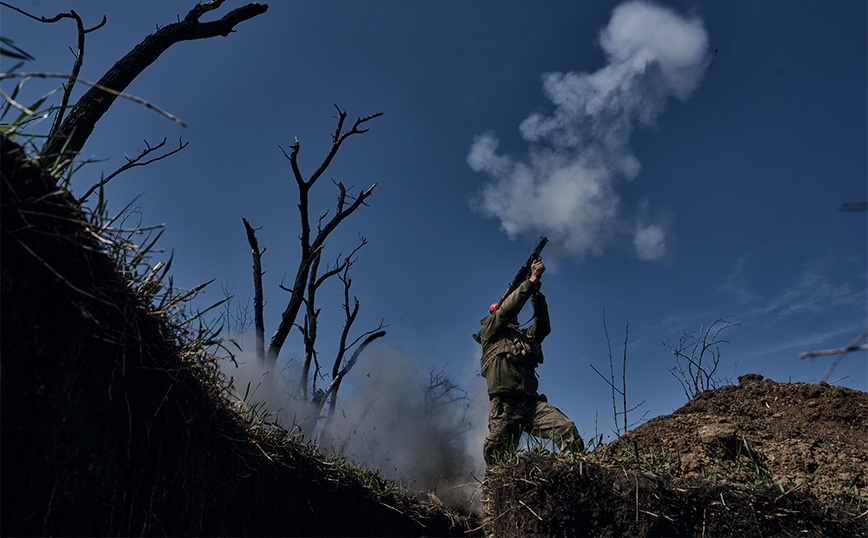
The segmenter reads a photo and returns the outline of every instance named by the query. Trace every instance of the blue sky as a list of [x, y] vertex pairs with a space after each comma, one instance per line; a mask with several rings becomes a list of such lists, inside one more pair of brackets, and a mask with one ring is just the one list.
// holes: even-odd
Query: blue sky
[[[383, 111], [366, 134], [349, 138], [316, 191], [319, 211], [333, 208], [332, 177], [357, 191], [377, 183], [373, 198], [327, 244], [327, 260], [350, 251], [361, 233], [368, 241], [353, 271], [353, 292], [362, 303], [357, 329], [373, 329], [382, 318], [389, 327], [377, 348], [404, 356], [421, 372], [444, 367], [477, 396], [478, 347], [470, 338], [490, 303], [498, 298], [541, 234], [548, 235], [543, 290], [550, 304], [553, 332], [545, 344], [540, 388], [586, 435], [613, 433], [611, 390], [589, 365], [607, 373], [610, 360], [602, 323], [604, 311], [618, 370], [628, 319], [627, 406], [645, 402], [635, 416], [669, 414], [687, 401], [678, 381], [668, 372], [674, 357], [660, 344], [726, 315], [741, 325], [724, 332], [719, 377], [757, 373], [777, 381], [818, 382], [833, 357], [800, 360], [799, 352], [842, 347], [866, 328], [866, 213], [839, 213], [840, 204], [867, 199], [866, 2], [716, 2], [684, 0], [644, 4], [613, 2], [405, 2], [399, 1], [273, 2], [266, 13], [242, 24], [228, 37], [175, 44], [126, 90], [184, 119], [186, 129], [133, 102], [118, 101], [98, 125], [81, 155], [103, 160], [78, 173], [71, 188], [79, 193], [144, 148], [144, 141], [190, 142], [179, 155], [118, 177], [106, 190], [117, 209], [137, 196], [143, 225], [166, 224], [161, 248], [174, 251], [174, 284], [185, 289], [217, 279], [198, 300], [202, 306], [220, 299], [226, 286], [243, 303], [252, 295], [250, 254], [241, 218], [249, 219], [265, 248], [266, 337], [274, 331], [287, 297], [277, 285], [294, 274], [298, 247], [297, 191], [283, 149], [299, 138], [302, 171], [314, 171], [330, 146], [336, 104], [353, 118]], [[82, 79], [94, 80], [156, 27], [182, 18], [193, 2], [33, 1], [16, 2], [33, 14], [50, 16], [74, 6], [89, 27], [107, 15], [107, 25], [87, 37]], [[76, 35], [72, 20], [43, 25], [3, 8], [2, 33], [36, 58], [22, 70], [69, 72]], [[847, 355], [830, 378], [845, 386], [867, 390], [866, 352]], [[336, 298], [323, 305], [336, 341], [341, 316]], [[36, 97], [59, 83], [53, 80], [31, 80], [26, 87]], [[281, 359], [299, 358], [301, 343], [297, 337], [284, 348]], [[230, 0], [208, 20], [243, 4]], [[358, 380], [374, 367], [363, 360], [356, 371]]]

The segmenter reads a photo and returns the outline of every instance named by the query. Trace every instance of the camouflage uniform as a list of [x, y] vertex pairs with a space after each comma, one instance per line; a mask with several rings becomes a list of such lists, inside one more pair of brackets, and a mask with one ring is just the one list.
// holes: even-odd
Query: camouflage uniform
[[[487, 466], [492, 463], [494, 454], [499, 450], [514, 448], [523, 432], [554, 441], [561, 450], [581, 450], [584, 444], [574, 424], [558, 409], [547, 403], [545, 397], [537, 393], [538, 381], [535, 369], [543, 360], [541, 343], [551, 330], [546, 302], [536, 283], [526, 280], [490, 315], [481, 321], [482, 327], [478, 335], [482, 345], [481, 374], [486, 378], [490, 400], [489, 423], [489, 434], [484, 444], [484, 456]], [[522, 331], [512, 324], [529, 298], [533, 302], [534, 325]]]

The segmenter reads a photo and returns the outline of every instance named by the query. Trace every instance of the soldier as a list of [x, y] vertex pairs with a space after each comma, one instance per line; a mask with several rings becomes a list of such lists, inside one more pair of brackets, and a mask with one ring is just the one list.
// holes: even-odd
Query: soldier
[[[486, 378], [490, 401], [489, 422], [489, 434], [484, 443], [484, 458], [487, 465], [491, 465], [498, 451], [514, 451], [522, 432], [553, 440], [561, 450], [583, 451], [584, 444], [574, 424], [559, 410], [548, 403], [544, 395], [537, 394], [538, 382], [535, 368], [543, 362], [541, 343], [551, 330], [545, 297], [540, 293], [541, 277], [546, 267], [537, 258], [532, 264], [529, 278], [523, 282], [500, 305], [496, 303], [490, 306], [490, 315], [481, 320], [481, 329], [477, 336], [482, 345], [481, 374]], [[529, 298], [533, 303], [534, 324], [522, 331], [516, 319]]]

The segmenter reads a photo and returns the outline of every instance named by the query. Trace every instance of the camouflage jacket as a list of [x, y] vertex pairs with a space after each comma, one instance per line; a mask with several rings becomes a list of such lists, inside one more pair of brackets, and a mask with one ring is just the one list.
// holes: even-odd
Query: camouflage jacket
[[[525, 281], [506, 299], [494, 313], [481, 320], [481, 327], [479, 338], [482, 345], [481, 374], [486, 378], [489, 397], [498, 396], [537, 396], [538, 382], [535, 370], [536, 366], [543, 362], [541, 344], [543, 340], [551, 331], [547, 307], [544, 296], [537, 292], [537, 287], [533, 282]], [[523, 331], [510, 324], [518, 315], [528, 299], [532, 299], [534, 314], [534, 323]]]

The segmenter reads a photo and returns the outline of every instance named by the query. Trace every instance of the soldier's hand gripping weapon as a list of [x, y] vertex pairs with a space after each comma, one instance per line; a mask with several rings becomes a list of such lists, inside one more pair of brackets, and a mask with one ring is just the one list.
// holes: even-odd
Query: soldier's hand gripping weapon
[[528, 259], [521, 267], [515, 277], [509, 285], [498, 302], [498, 305], [502, 304], [505, 299], [520, 286], [523, 281], [527, 279], [530, 274], [532, 264], [535, 260], [540, 259], [541, 252], [548, 241], [548, 237], [541, 236]]
[[[541, 236], [528, 259], [521, 267], [513, 280], [508, 286], [506, 290], [498, 302], [492, 305], [492, 313], [495, 305], [499, 305], [514, 291], [520, 286], [523, 281], [527, 279], [530, 273], [532, 264], [535, 260], [540, 259], [541, 252], [548, 241], [548, 237]], [[479, 332], [471, 336], [477, 343], [481, 343]]]

